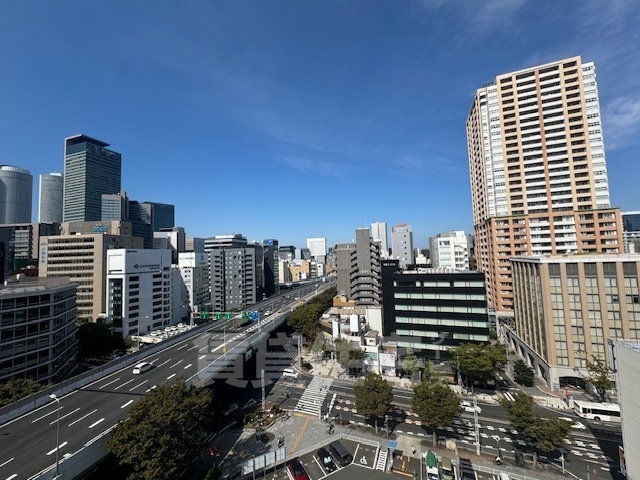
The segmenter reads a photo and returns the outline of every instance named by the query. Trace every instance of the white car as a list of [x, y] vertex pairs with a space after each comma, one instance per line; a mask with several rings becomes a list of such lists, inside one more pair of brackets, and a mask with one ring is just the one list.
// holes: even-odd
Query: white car
[[571, 428], [581, 430], [585, 430], [586, 426], [582, 423], [571, 418], [567, 417], [557, 417], [561, 420], [563, 420], [571, 423]]
[[463, 410], [463, 411], [472, 413], [476, 412], [481, 415], [482, 410], [480, 406], [475, 406], [469, 402], [467, 401], [463, 401], [459, 404]]

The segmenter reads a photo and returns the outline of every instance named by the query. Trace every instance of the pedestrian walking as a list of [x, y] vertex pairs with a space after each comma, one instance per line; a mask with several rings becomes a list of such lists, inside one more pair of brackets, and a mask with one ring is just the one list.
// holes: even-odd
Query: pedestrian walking
[[416, 450], [415, 446], [413, 446], [413, 445], [411, 446], [412, 454], [414, 454], [415, 456]]

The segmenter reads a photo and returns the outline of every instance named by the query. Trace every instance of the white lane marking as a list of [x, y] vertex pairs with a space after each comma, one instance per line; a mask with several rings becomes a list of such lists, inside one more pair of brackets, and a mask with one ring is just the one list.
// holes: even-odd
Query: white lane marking
[[188, 364], [188, 365], [184, 367], [185, 370], [192, 366], [192, 364]]
[[105, 420], [105, 418], [101, 418], [101, 419], [89, 426], [88, 428], [90, 428], [90, 429], [94, 427], [99, 424]]
[[188, 351], [198, 348], [197, 344], [196, 346], [195, 344], [194, 346], [188, 349], [187, 351]]
[[112, 384], [113, 383], [118, 382], [116, 381], [120, 380], [120, 377], [117, 378], [99, 387], [99, 389], [102, 389]]
[[[34, 423], [48, 416], [56, 413], [57, 412], [57, 408], [56, 410], [53, 410], [53, 411], [33, 420], [31, 423]], [[61, 406], [60, 408], [61, 410], [65, 407]]]
[[208, 346], [206, 346], [199, 349], [200, 353], [201, 352], [206, 350], [210, 347]]
[[220, 336], [219, 332], [218, 334], [212, 335], [213, 336], [209, 337], [213, 339], [218, 337]]
[[177, 375], [175, 374], [170, 375], [168, 378], [167, 376], [167, 380], [169, 380], [175, 376]]
[[[60, 418], [61, 420], [67, 417], [80, 410], [80, 408], [76, 408], [76, 409], [68, 413], [61, 417]], [[51, 422], [50, 421], [50, 425], [52, 425], [56, 423], [57, 421], [57, 419]]]
[[205, 355], [201, 355], [199, 358], [199, 360], [201, 360], [205, 358], [207, 356]]
[[122, 384], [117, 387], [114, 388], [114, 390], [117, 390], [134, 381], [134, 379], [130, 379], [130, 380]]
[[68, 442], [63, 442], [59, 447], [55, 448], [46, 454], [49, 455], [47, 456], [51, 455], [57, 451], [57, 450], [62, 448], [67, 445]]
[[0, 463], [0, 468], [4, 466], [14, 460], [15, 457], [14, 457], [10, 459], [1, 464]]
[[135, 386], [129, 389], [129, 391], [132, 391], [137, 388], [143, 385], [148, 382], [148, 379]]
[[177, 348], [176, 350], [180, 350], [187, 347], [188, 345], [189, 344], [185, 344], [182, 346]]
[[84, 419], [96, 412], [97, 412], [97, 409], [94, 409], [93, 411], [76, 420], [68, 425], [70, 427]]
[[172, 368], [178, 365], [184, 361], [184, 359], [182, 359], [180, 360], [174, 364], [169, 367]]
[[130, 400], [119, 408], [123, 409], [125, 408], [134, 402], [134, 400]]
[[154, 363], [154, 362], [159, 360], [161, 358], [159, 357], [156, 358], [150, 361], [150, 363]]
[[160, 367], [166, 364], [170, 361], [171, 361], [171, 358], [168, 359], [164, 362], [157, 366], [158, 367]]
[[8, 480], [12, 480], [18, 476], [17, 474], [15, 474], [11, 475], [11, 476], [6, 479]]

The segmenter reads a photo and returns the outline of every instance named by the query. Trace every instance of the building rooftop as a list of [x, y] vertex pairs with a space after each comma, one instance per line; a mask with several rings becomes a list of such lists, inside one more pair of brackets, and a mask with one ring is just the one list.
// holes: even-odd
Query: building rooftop
[[21, 293], [29, 293], [62, 287], [71, 285], [69, 278], [65, 277], [52, 278], [38, 277], [27, 277], [22, 274], [20, 274], [5, 281], [4, 285], [0, 285], [0, 299], [4, 296], [14, 296]]
[[82, 143], [89, 143], [96, 146], [101, 147], [106, 147], [110, 145], [110, 144], [91, 137], [83, 134], [79, 134], [65, 138], [65, 145], [68, 146], [76, 145]]

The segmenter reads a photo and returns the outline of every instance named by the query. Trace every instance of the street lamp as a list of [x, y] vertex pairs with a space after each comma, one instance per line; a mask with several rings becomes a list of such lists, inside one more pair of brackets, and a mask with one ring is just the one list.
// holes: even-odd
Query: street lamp
[[60, 401], [55, 394], [49, 394], [49, 398], [57, 402], [57, 411], [56, 434], [56, 478], [58, 478], [60, 474], [59, 469], [59, 449], [60, 441], [59, 443], [60, 419]]

